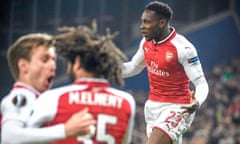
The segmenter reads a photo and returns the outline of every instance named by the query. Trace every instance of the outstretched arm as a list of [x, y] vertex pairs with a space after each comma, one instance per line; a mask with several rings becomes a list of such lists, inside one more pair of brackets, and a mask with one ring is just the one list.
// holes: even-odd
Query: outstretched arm
[[122, 76], [125, 78], [134, 76], [138, 74], [144, 69], [145, 65], [144, 52], [142, 46], [143, 46], [143, 42], [146, 40], [142, 39], [140, 43], [139, 49], [138, 50], [134, 56], [132, 57], [131, 61], [125, 63], [121, 66], [122, 70]]
[[[73, 115], [64, 123], [49, 127], [40, 128], [32, 127], [27, 127], [27, 121], [30, 117], [28, 112], [32, 109], [31, 103], [32, 103], [30, 97], [24, 96], [22, 95], [17, 97], [17, 101], [20, 102], [23, 100], [26, 101], [25, 105], [17, 105], [12, 102], [13, 97], [8, 97], [2, 101], [2, 111], [3, 117], [2, 121], [1, 142], [3, 144], [7, 144], [9, 143], [14, 144], [18, 144], [25, 143], [23, 144], [44, 143], [49, 142], [70, 137], [87, 134], [91, 133], [89, 126], [91, 126], [96, 123], [91, 114], [89, 114], [87, 108]], [[48, 113], [46, 109], [42, 108], [46, 113]]]
[[27, 144], [40, 143], [44, 143], [60, 139], [65, 138], [64, 124], [58, 125], [52, 127], [42, 128], [24, 128], [22, 122], [13, 120], [14, 121], [9, 121], [4, 123], [2, 126], [2, 144], [9, 144], [7, 143], [16, 144]]
[[15, 119], [5, 121], [2, 125], [2, 144], [8, 143], [15, 144], [26, 144], [41, 143], [45, 143], [70, 137], [81, 136], [88, 134], [92, 134], [95, 132], [90, 129], [90, 126], [94, 126], [96, 122], [93, 118], [88, 112], [88, 108], [83, 110], [71, 116], [66, 123], [62, 124], [58, 124], [54, 126], [39, 128], [37, 128], [25, 127], [25, 124], [20, 119], [18, 120], [19, 117], [16, 113], [15, 117], [17, 118], [11, 117]]

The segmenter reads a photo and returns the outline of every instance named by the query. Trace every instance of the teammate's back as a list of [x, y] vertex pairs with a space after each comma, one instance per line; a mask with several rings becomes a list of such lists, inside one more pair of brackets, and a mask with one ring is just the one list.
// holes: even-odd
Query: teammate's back
[[[94, 117], [97, 121], [96, 128], [96, 132], [93, 137], [83, 138], [79, 137], [75, 138], [69, 138], [65, 140], [54, 142], [54, 144], [63, 144], [67, 143], [76, 144], [83, 143], [81, 144], [90, 143], [99, 144], [103, 143], [116, 144], [122, 144], [125, 139], [128, 144], [130, 141], [132, 132], [135, 113], [135, 102], [133, 97], [129, 94], [125, 92], [110, 87], [109, 83], [103, 79], [81, 79], [77, 80], [74, 84], [44, 93], [39, 99], [34, 110], [38, 115], [34, 115], [29, 123], [31, 125], [42, 124], [41, 120], [48, 121], [45, 125], [54, 125], [65, 121], [73, 114], [86, 107], [90, 110], [89, 111]], [[45, 105], [44, 109], [43, 110], [42, 105]], [[47, 110], [49, 112], [43, 112]]]

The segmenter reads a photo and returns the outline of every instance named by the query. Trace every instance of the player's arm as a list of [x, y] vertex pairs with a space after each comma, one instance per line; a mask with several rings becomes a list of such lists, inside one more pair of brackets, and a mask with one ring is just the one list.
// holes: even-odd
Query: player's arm
[[197, 54], [197, 53], [196, 49], [192, 46], [192, 47], [185, 48], [185, 49], [183, 52], [183, 56], [181, 61], [186, 73], [190, 80], [193, 84], [195, 88], [194, 95], [194, 97], [192, 105], [192, 109], [189, 109], [189, 111], [194, 111], [200, 107], [203, 104], [207, 97], [209, 89], [208, 84], [203, 71], [201, 63]]
[[20, 121], [9, 121], [5, 123], [4, 123], [2, 127], [2, 129], [5, 129], [3, 133], [2, 131], [2, 144], [8, 143], [15, 144], [24, 144], [43, 143], [49, 142], [51, 141], [61, 139], [66, 137], [65, 135], [64, 126], [63, 124], [54, 126], [53, 127], [43, 128], [25, 128]]
[[140, 43], [140, 45], [138, 51], [136, 53], [129, 62], [126, 62], [121, 66], [122, 70], [122, 76], [125, 78], [133, 76], [138, 74], [144, 69], [145, 65], [144, 52], [142, 46], [143, 48], [143, 44], [145, 40], [143, 38]]
[[12, 144], [31, 143], [46, 142], [50, 140], [54, 139], [65, 138], [64, 125], [59, 125], [52, 128], [35, 129], [27, 128], [26, 127], [26, 122], [30, 115], [30, 112], [32, 108], [33, 101], [35, 101], [34, 97], [30, 95], [22, 93], [24, 94], [15, 95], [7, 97], [2, 101], [1, 108], [3, 117], [2, 121], [1, 142], [3, 144], [11, 143]]
[[8, 121], [3, 124], [2, 128], [4, 131], [2, 134], [2, 144], [8, 143], [15, 144], [21, 144], [46, 143], [66, 138], [67, 137], [72, 137], [80, 135], [85, 135], [90, 133], [90, 129], [89, 126], [95, 124], [95, 122], [92, 117], [92, 116], [87, 114], [87, 110], [84, 110], [80, 112], [75, 114], [64, 124], [59, 124], [52, 126], [48, 127], [36, 128], [24, 127], [23, 122], [14, 120], [12, 121]]
[[[19, 107], [16, 108], [14, 112], [12, 109], [10, 115], [6, 113], [4, 114], [7, 118], [3, 117], [2, 130], [2, 144], [8, 143], [15, 144], [15, 143], [20, 144], [25, 144], [42, 143], [46, 143], [57, 140], [63, 139], [67, 137], [72, 137], [78, 135], [84, 135], [89, 133], [90, 132], [89, 125], [94, 125], [95, 121], [92, 116], [88, 114], [87, 110], [84, 110], [80, 112], [73, 115], [66, 123], [48, 127], [38, 128], [45, 121], [49, 121], [52, 117], [52, 108], [49, 108], [49, 104], [47, 104], [43, 106], [42, 105], [41, 110], [44, 113], [40, 113], [38, 118], [40, 118], [36, 125], [33, 125], [36, 127], [26, 127], [27, 123], [27, 122], [26, 118], [23, 118], [23, 114], [19, 112]], [[28, 120], [31, 120], [31, 116], [30, 119]]]
[[[58, 99], [60, 95], [55, 92], [60, 92], [57, 90], [54, 91], [49, 91], [40, 96], [40, 97], [36, 102], [33, 108], [33, 112], [30, 118], [27, 123], [29, 127], [40, 127], [53, 120], [58, 111], [58, 103], [59, 99]], [[82, 136], [88, 134], [92, 134], [96, 131], [92, 131], [91, 127], [96, 124], [96, 122], [93, 117], [89, 112], [88, 114], [88, 109], [86, 108], [74, 114], [63, 124], [57, 124], [60, 125], [64, 125], [64, 127], [62, 131], [64, 131], [65, 135], [65, 137], [60, 138], [62, 139], [67, 137], [71, 137]], [[46, 127], [44, 128], [49, 128], [53, 127], [54, 129], [54, 125], [50, 127]]]

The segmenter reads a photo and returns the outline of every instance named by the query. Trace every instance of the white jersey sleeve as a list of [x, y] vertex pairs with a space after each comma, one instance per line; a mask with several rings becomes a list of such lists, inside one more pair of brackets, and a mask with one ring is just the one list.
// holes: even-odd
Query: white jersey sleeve
[[178, 49], [179, 58], [179, 62], [183, 65], [185, 71], [190, 80], [194, 85], [195, 89], [195, 98], [199, 103], [200, 105], [203, 104], [207, 97], [208, 93], [209, 90], [207, 81], [204, 74], [201, 63], [199, 58], [195, 47], [183, 37], [182, 36], [182, 41], [183, 41], [185, 45], [181, 48]]
[[[17, 89], [19, 90], [12, 90], [12, 92], [7, 96], [3, 100], [1, 104], [2, 120], [2, 121], [1, 144], [24, 144], [43, 143], [52, 141], [58, 139], [65, 138], [65, 132], [64, 125], [57, 125], [52, 127], [44, 128], [27, 128], [26, 125], [27, 120], [29, 119], [32, 108], [36, 100], [36, 96], [32, 93], [27, 90], [21, 89]], [[15, 98], [20, 103], [24, 96], [26, 103], [23, 105], [17, 105], [13, 103], [13, 99]]]
[[65, 138], [64, 124], [61, 124], [54, 126], [43, 128], [26, 128], [22, 126], [22, 124], [16, 121], [10, 121], [12, 122], [8, 122], [3, 125], [2, 129], [10, 129], [2, 133], [2, 143], [0, 144], [35, 144], [42, 143], [40, 144], [46, 143], [64, 138]]
[[124, 63], [121, 68], [122, 68], [122, 76], [125, 78], [133, 76], [138, 74], [144, 69], [145, 65], [144, 53], [143, 48], [143, 44], [145, 41], [145, 39], [143, 38], [140, 43], [139, 48], [135, 55], [132, 57], [131, 61]]
[[[9, 121], [18, 121], [24, 124], [25, 122], [28, 118], [30, 114], [32, 106], [33, 105], [35, 100], [36, 100], [36, 96], [32, 93], [27, 90], [22, 89], [18, 89], [16, 90], [12, 90], [11, 93], [4, 98], [1, 103], [2, 122], [2, 124], [4, 124]], [[3, 132], [5, 130], [4, 128]]]

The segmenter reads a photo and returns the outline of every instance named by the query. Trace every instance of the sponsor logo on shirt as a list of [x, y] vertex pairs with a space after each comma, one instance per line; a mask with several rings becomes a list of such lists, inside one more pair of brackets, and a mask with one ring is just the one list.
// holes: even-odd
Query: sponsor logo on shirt
[[168, 77], [170, 75], [169, 72], [159, 69], [158, 68], [158, 64], [156, 62], [152, 61], [150, 62], [150, 66], [148, 66], [148, 71], [156, 75], [164, 77]]

